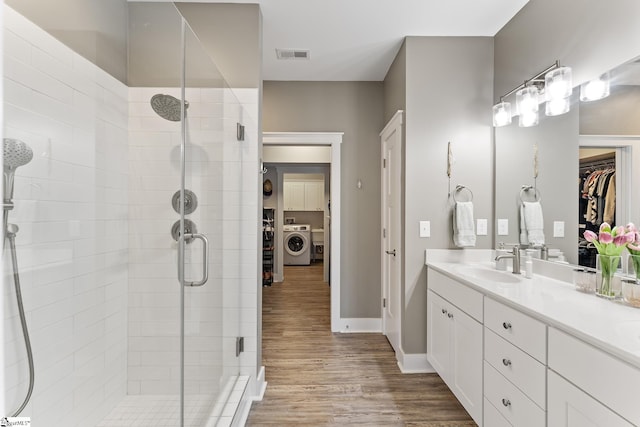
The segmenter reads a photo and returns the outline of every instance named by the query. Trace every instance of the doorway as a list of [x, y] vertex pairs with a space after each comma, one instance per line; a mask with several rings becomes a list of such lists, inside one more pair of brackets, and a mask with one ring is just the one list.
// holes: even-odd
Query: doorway
[[[329, 168], [329, 176], [325, 180], [325, 184], [329, 191], [326, 207], [330, 214], [325, 216], [323, 232], [326, 244], [324, 252], [324, 268], [326, 272], [326, 277], [330, 283], [331, 332], [339, 332], [341, 323], [340, 304], [340, 175], [340, 146], [342, 142], [343, 133], [339, 132], [325, 133], [312, 132], [290, 133], [264, 132], [263, 137], [263, 147], [278, 148], [282, 156], [289, 156], [288, 162], [280, 159], [281, 167], [277, 167], [277, 177], [279, 189], [284, 190], [284, 173], [301, 173], [301, 167], [312, 173], [324, 173], [325, 168]], [[279, 265], [284, 256], [282, 244], [275, 250], [275, 257]], [[283, 242], [283, 230], [280, 226], [275, 233], [275, 242]], [[281, 196], [277, 201], [279, 211], [284, 213], [284, 200]], [[325, 161], [318, 161], [316, 156], [324, 148]], [[295, 158], [291, 157], [296, 151], [300, 153], [300, 157]], [[265, 163], [269, 164], [269, 158], [263, 157]], [[284, 215], [280, 220], [275, 220], [284, 223]], [[267, 166], [265, 176], [270, 172]], [[282, 279], [276, 274], [275, 279]], [[317, 170], [309, 170], [313, 167]]]

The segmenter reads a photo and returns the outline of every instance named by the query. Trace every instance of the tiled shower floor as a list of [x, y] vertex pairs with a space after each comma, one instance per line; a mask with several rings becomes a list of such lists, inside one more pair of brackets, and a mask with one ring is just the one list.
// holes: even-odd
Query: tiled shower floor
[[[131, 395], [124, 398], [96, 427], [145, 427], [168, 426], [174, 427], [179, 426], [179, 408], [180, 400], [178, 395]], [[211, 402], [211, 396], [203, 395], [188, 395], [185, 400], [185, 413], [184, 427], [226, 427], [231, 425], [233, 418], [249, 381], [247, 376], [234, 377], [228, 382], [221, 395], [228, 396], [226, 400], [216, 402], [215, 407]]]
[[[179, 408], [180, 400], [178, 395], [137, 395], [133, 396], [126, 396], [97, 427], [134, 427], [179, 426]], [[210, 397], [199, 395], [190, 395], [185, 401], [185, 427], [203, 427], [211, 411]]]

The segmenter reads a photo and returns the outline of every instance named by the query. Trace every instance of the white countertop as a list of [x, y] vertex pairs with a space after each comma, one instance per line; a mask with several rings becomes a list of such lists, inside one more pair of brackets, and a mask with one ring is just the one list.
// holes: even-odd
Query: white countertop
[[516, 276], [522, 280], [516, 283], [501, 283], [477, 277], [471, 272], [464, 272], [471, 267], [486, 268], [495, 270], [491, 262], [452, 262], [433, 260], [426, 263], [428, 267], [459, 281], [495, 300], [511, 306], [551, 326], [575, 336], [640, 368], [640, 309], [599, 298], [592, 294], [587, 294], [576, 291], [572, 283], [566, 282], [535, 274], [532, 279], [526, 279], [524, 275]]

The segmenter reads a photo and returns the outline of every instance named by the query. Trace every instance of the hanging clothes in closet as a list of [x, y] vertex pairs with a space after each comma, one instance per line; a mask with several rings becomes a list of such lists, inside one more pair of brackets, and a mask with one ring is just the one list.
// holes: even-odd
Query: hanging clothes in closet
[[[604, 222], [614, 225], [615, 220], [616, 198], [616, 172], [614, 167], [610, 167], [594, 170], [587, 165], [581, 165], [581, 186], [580, 209], [581, 214], [580, 223], [587, 225], [586, 229], [598, 228]], [[590, 228], [588, 225], [595, 226]]]

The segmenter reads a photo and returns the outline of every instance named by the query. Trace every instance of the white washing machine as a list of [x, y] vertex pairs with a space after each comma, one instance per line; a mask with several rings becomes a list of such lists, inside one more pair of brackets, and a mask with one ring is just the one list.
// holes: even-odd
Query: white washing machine
[[312, 243], [311, 238], [311, 225], [290, 224], [292, 225], [283, 225], [283, 240], [284, 254], [283, 261], [284, 265], [310, 265]]

